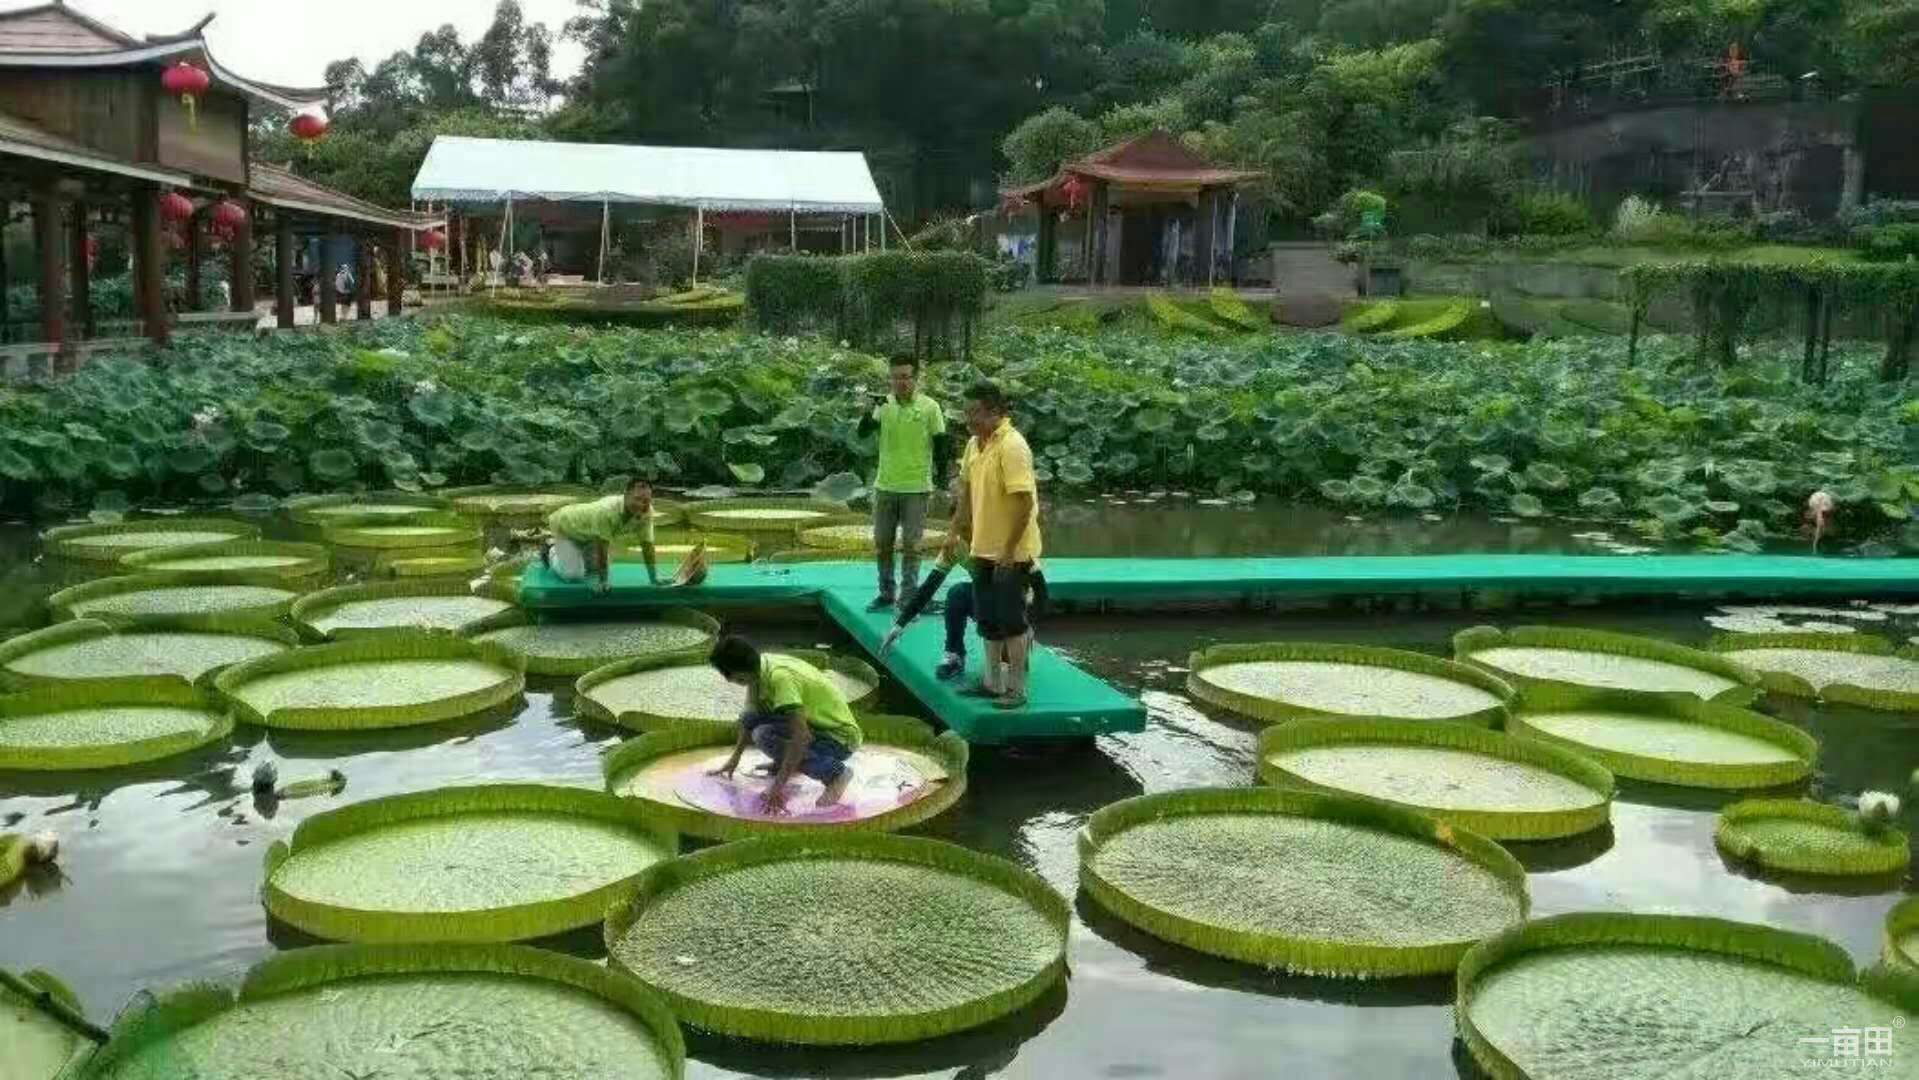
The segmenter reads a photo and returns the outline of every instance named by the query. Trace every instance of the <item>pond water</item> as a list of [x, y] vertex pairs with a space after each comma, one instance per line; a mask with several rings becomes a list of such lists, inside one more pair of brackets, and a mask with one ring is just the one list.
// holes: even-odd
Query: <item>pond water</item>
[[[688, 1076], [987, 1077], [1435, 1077], [1478, 1075], [1453, 1039], [1451, 979], [1352, 982], [1287, 976], [1194, 954], [1136, 932], [1077, 895], [1075, 832], [1093, 810], [1124, 797], [1185, 787], [1252, 783], [1257, 724], [1198, 704], [1184, 690], [1186, 655], [1207, 643], [1277, 639], [1345, 641], [1447, 653], [1452, 632], [1478, 622], [1560, 622], [1704, 641], [1712, 608], [1641, 602], [1613, 607], [1492, 612], [1319, 612], [1059, 617], [1042, 626], [1042, 639], [1149, 706], [1147, 731], [1099, 739], [1090, 751], [977, 750], [965, 799], [919, 831], [1019, 861], [1075, 900], [1070, 983], [1024, 1013], [976, 1031], [903, 1048], [801, 1051], [694, 1035]], [[232, 744], [136, 769], [94, 774], [0, 775], [0, 829], [59, 831], [62, 859], [0, 894], [0, 967], [50, 969], [73, 985], [95, 1019], [107, 1020], [135, 989], [232, 976], [276, 950], [311, 943], [265, 917], [258, 895], [265, 849], [309, 815], [351, 800], [485, 778], [598, 782], [598, 755], [620, 735], [575, 717], [567, 681], [534, 681], [519, 713], [405, 732], [341, 736], [239, 729]], [[1623, 783], [1610, 829], [1570, 841], [1512, 846], [1529, 871], [1535, 915], [1581, 910], [1707, 913], [1829, 936], [1864, 966], [1879, 954], [1882, 918], [1899, 892], [1835, 895], [1729, 871], [1712, 846], [1714, 811], [1731, 797]], [[1464, 519], [1351, 521], [1312, 507], [1211, 505], [1147, 497], [1053, 509], [1047, 535], [1051, 554], [1226, 555], [1592, 550], [1571, 528]], [[1816, 792], [1900, 791], [1919, 759], [1914, 717], [1769, 705], [1824, 743]], [[0, 634], [30, 618], [54, 571], [34, 561], [30, 528], [0, 525]], [[342, 795], [259, 805], [245, 788], [254, 762], [277, 759], [284, 782], [342, 769], [349, 781]], [[804, 616], [755, 631], [785, 644], [845, 644], [832, 625]], [[1919, 627], [1897, 616], [1857, 627], [1903, 640]], [[596, 929], [548, 945], [600, 956]], [[914, 712], [911, 701], [891, 687], [892, 707]]]

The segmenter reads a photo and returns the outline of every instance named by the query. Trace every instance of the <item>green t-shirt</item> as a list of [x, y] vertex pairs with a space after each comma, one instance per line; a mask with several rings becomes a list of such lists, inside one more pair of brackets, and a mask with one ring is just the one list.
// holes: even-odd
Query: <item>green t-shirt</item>
[[891, 394], [872, 414], [879, 424], [879, 465], [874, 487], [879, 491], [908, 494], [933, 492], [933, 465], [934, 439], [947, 429], [943, 409], [927, 395], [916, 393], [911, 401], [901, 405]]
[[617, 494], [560, 508], [547, 517], [547, 526], [556, 535], [581, 543], [602, 542], [611, 544], [621, 535], [637, 531], [644, 542], [654, 541], [654, 526], [652, 517], [636, 518], [626, 515], [624, 494]]
[[832, 737], [850, 750], [857, 750], [863, 743], [863, 734], [843, 694], [823, 673], [807, 662], [790, 656], [767, 654], [762, 657], [759, 691], [763, 707], [775, 711], [796, 707], [802, 708], [813, 731]]

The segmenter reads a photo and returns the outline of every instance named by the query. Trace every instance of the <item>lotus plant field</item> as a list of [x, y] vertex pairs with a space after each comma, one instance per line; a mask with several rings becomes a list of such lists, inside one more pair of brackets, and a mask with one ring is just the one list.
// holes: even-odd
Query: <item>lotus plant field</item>
[[[970, 362], [936, 365], [926, 381], [957, 421], [959, 391], [981, 375], [1005, 381], [1040, 460], [1041, 480], [1058, 493], [1166, 487], [1244, 500], [1271, 497], [1332, 503], [1359, 513], [1480, 511], [1502, 516], [1632, 523], [1647, 535], [1752, 550], [1790, 527], [1811, 490], [1831, 492], [1852, 534], [1897, 547], [1919, 545], [1909, 508], [1919, 491], [1919, 403], [1870, 379], [1870, 364], [1838, 364], [1835, 380], [1818, 389], [1795, 382], [1791, 348], [1763, 345], [1726, 370], [1699, 367], [1690, 341], [1653, 339], [1629, 365], [1624, 344], [1595, 339], [1519, 345], [1370, 340], [1312, 333], [1198, 341], [1142, 331], [1083, 332], [1008, 327], [986, 333]], [[874, 449], [853, 430], [859, 404], [884, 387], [884, 360], [820, 339], [771, 338], [738, 332], [530, 328], [462, 316], [322, 336], [183, 340], [154, 362], [102, 358], [58, 386], [0, 389], [0, 503], [47, 512], [114, 510], [133, 500], [218, 498], [261, 509], [289, 493], [374, 487], [421, 491], [474, 483], [589, 484], [642, 471], [684, 488], [710, 483], [801, 489], [837, 472], [868, 473]]]

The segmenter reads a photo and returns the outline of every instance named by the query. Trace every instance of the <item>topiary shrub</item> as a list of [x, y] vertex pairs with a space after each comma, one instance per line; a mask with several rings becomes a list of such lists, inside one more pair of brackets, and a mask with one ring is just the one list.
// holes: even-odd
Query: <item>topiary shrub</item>
[[777, 334], [793, 334], [809, 327], [838, 335], [844, 327], [845, 284], [842, 273], [842, 259], [800, 255], [759, 255], [749, 261], [746, 274], [746, 301], [758, 329]]

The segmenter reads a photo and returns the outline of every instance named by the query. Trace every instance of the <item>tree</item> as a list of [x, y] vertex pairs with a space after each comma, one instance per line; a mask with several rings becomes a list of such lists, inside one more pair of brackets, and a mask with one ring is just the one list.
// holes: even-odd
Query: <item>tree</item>
[[1024, 121], [1003, 139], [1002, 150], [1010, 166], [1008, 177], [1013, 183], [1033, 183], [1053, 175], [1063, 162], [1083, 156], [1100, 148], [1102, 141], [1101, 127], [1063, 107], [1055, 106]]

